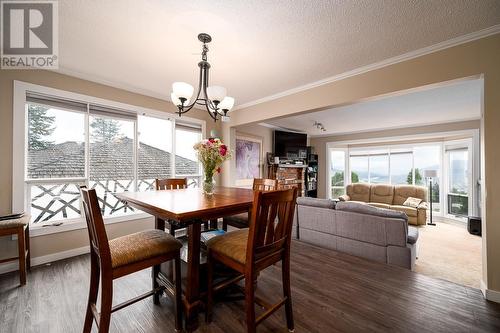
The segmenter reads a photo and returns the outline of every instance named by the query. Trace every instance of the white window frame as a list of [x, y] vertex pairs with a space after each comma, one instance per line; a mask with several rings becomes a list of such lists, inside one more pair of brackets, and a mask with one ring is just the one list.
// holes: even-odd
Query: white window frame
[[332, 194], [332, 190], [336, 188], [342, 188], [339, 186], [331, 186], [331, 179], [333, 175], [331, 168], [331, 158], [330, 151], [339, 151], [344, 153], [344, 185], [343, 187], [345, 192], [346, 186], [351, 183], [351, 175], [348, 169], [348, 165], [349, 151], [347, 147], [336, 147], [328, 148], [327, 146], [327, 182], [326, 180], [327, 186], [327, 198], [331, 198]]
[[456, 148], [465, 148], [468, 152], [468, 186], [469, 190], [468, 197], [468, 214], [477, 216], [477, 211], [475, 212], [474, 202], [476, 202], [477, 195], [477, 191], [474, 185], [474, 174], [473, 170], [475, 169], [474, 162], [474, 157], [473, 138], [466, 139], [447, 141], [443, 142], [443, 166], [446, 165], [444, 168], [443, 181], [443, 197], [443, 213], [446, 218], [457, 219], [466, 222], [466, 218], [453, 215], [448, 213], [448, 197], [450, 182], [449, 166], [450, 162], [449, 152], [445, 150], [447, 147]]
[[[155, 117], [169, 120], [173, 122], [172, 133], [172, 156], [173, 162], [172, 173], [175, 177], [175, 114], [143, 107], [109, 100], [96, 97], [43, 86], [25, 82], [14, 80], [13, 107], [13, 129], [12, 192], [12, 212], [30, 211], [30, 201], [27, 184], [35, 182], [39, 183], [46, 182], [55, 183], [59, 179], [39, 180], [26, 180], [25, 174], [26, 166], [26, 155], [28, 138], [27, 127], [26, 97], [27, 91], [61, 98], [69, 100], [79, 101], [89, 104], [96, 104], [122, 110], [130, 110], [131, 114]], [[42, 225], [30, 225], [31, 236], [36, 236], [86, 228], [86, 223], [83, 217], [72, 219], [64, 219], [64, 223], [59, 226], [42, 227]], [[104, 223], [109, 224], [151, 217], [145, 213], [136, 213], [138, 214], [104, 217]], [[181, 122], [197, 124], [201, 127], [202, 138], [206, 138], [206, 121], [199, 119], [182, 116]], [[69, 182], [74, 181], [83, 183], [87, 180], [88, 170], [84, 178], [65, 178], [58, 181]], [[137, 180], [137, 156], [134, 156], [134, 175]], [[135, 143], [137, 143], [137, 119], [134, 123], [134, 133]], [[86, 145], [88, 145], [88, 127], [86, 122]], [[85, 153], [88, 155], [88, 146]], [[138, 153], [134, 148], [134, 154]], [[87, 116], [84, 121], [88, 122]]]

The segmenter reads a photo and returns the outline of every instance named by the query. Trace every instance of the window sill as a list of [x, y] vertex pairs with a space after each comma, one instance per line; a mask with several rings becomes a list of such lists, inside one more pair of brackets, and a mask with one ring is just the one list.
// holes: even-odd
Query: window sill
[[[87, 229], [87, 225], [84, 218], [79, 218], [63, 223], [62, 225], [56, 226], [49, 225], [44, 227], [40, 225], [30, 225], [30, 237], [34, 237], [52, 234], [70, 231], [76, 230]], [[136, 220], [148, 218], [153, 217], [146, 213], [137, 213], [137, 214], [112, 217], [104, 218], [105, 225], [117, 223], [128, 222]]]

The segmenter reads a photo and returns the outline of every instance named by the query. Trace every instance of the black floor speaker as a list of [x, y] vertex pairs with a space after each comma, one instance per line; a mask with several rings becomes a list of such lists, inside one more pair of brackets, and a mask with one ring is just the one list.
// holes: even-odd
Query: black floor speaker
[[481, 218], [479, 217], [470, 216], [468, 217], [467, 228], [469, 233], [475, 235], [481, 236], [482, 235], [481, 224]]

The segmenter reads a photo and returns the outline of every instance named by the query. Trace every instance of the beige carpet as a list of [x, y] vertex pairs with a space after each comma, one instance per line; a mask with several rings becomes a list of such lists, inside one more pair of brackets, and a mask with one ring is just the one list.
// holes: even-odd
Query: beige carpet
[[416, 263], [415, 271], [426, 275], [443, 279], [464, 285], [476, 288], [480, 288], [481, 270], [481, 237], [472, 235], [468, 233], [465, 224], [464, 226], [453, 223], [437, 222], [437, 226], [425, 226], [419, 227], [418, 256]]

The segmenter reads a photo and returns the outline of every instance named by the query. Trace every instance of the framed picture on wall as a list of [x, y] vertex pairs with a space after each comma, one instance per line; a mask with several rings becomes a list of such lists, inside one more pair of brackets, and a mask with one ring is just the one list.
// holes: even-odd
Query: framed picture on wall
[[236, 166], [236, 177], [235, 182], [236, 186], [252, 186], [254, 178], [262, 178], [262, 138], [240, 135], [236, 134], [235, 160]]

